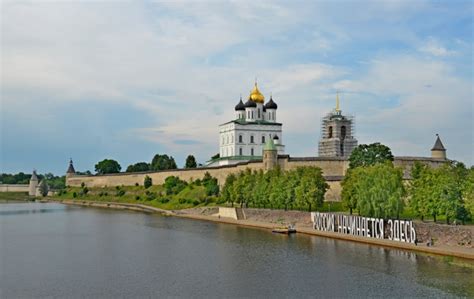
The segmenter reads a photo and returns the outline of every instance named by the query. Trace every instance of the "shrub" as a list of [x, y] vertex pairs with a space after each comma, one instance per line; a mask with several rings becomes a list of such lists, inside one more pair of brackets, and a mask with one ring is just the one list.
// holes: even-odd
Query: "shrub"
[[180, 198], [179, 201], [180, 204], [184, 204], [188, 201], [184, 198]]
[[81, 184], [82, 189], [83, 188], [85, 187], [85, 183], [83, 181]]
[[137, 195], [135, 198], [135, 200], [140, 200], [140, 196]]
[[135, 185], [137, 188], [139, 186], [138, 182], [136, 182]]
[[193, 203], [194, 207], [195, 206], [199, 205], [200, 202], [198, 200], [194, 200]]
[[124, 195], [125, 195], [126, 192], [124, 192], [126, 191], [121, 189], [116, 192], [116, 196], [120, 197]]
[[163, 198], [159, 201], [164, 204], [164, 203], [168, 203], [170, 200], [166, 198]]
[[156, 193], [152, 192], [148, 192], [147, 190], [146, 196], [146, 200], [151, 201], [155, 199], [156, 199], [157, 196]]
[[74, 199], [75, 198], [77, 197], [77, 193], [75, 192], [74, 191], [72, 195]]
[[146, 189], [152, 186], [152, 178], [147, 175], [146, 175], [144, 179], [144, 186]]

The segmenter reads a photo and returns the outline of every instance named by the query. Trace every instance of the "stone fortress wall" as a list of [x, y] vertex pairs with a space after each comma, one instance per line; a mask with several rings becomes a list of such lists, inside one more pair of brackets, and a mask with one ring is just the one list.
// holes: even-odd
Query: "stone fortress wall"
[[[163, 184], [166, 178], [170, 176], [176, 176], [183, 180], [189, 181], [202, 178], [206, 172], [217, 179], [220, 185], [223, 185], [227, 176], [232, 173], [236, 174], [247, 169], [254, 170], [264, 170], [264, 164], [262, 160], [255, 160], [253, 161], [216, 167], [209, 167], [190, 169], [179, 169], [153, 172], [123, 173], [103, 175], [94, 175], [88, 176], [69, 174], [66, 177], [66, 186], [78, 187], [83, 183], [89, 187], [122, 186], [132, 186], [136, 184], [143, 185], [144, 179], [147, 175], [152, 178], [154, 185]], [[325, 198], [330, 201], [340, 201], [341, 186], [340, 184], [349, 166], [349, 162], [347, 159], [334, 157], [306, 157], [300, 158], [287, 155], [282, 155], [278, 157], [278, 165], [284, 170], [291, 170], [303, 166], [313, 166], [321, 168], [330, 188], [326, 193]], [[404, 179], [410, 179], [410, 171], [413, 164], [417, 161], [427, 164], [432, 167], [437, 167], [446, 162], [445, 159], [422, 157], [395, 157], [393, 165], [404, 168]]]
[[29, 185], [27, 184], [0, 184], [0, 192], [29, 192]]

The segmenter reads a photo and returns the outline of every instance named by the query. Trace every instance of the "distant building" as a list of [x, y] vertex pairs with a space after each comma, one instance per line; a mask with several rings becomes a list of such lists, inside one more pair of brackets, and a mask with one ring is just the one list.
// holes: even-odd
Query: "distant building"
[[432, 158], [443, 159], [445, 160], [447, 158], [446, 154], [446, 150], [443, 144], [440, 139], [439, 135], [437, 133], [436, 135], [437, 137], [434, 145], [432, 149], [431, 150], [431, 156]]
[[318, 150], [320, 157], [340, 157], [347, 158], [358, 144], [358, 143], [354, 136], [354, 118], [351, 116], [345, 116], [340, 109], [339, 104], [339, 97], [337, 94], [336, 101], [336, 108], [322, 119], [321, 126], [321, 137]]
[[33, 172], [29, 182], [29, 195], [31, 196], [35, 196], [37, 195], [37, 191], [39, 184], [37, 175], [36, 170], [33, 170]]
[[267, 103], [263, 102], [265, 98], [258, 88], [256, 82], [254, 87], [245, 103], [241, 99], [235, 107], [235, 119], [219, 126], [219, 158], [211, 161], [207, 166], [216, 166], [233, 164], [258, 159], [262, 159], [262, 150], [267, 141], [271, 139], [276, 147], [278, 154], [284, 154], [284, 148], [282, 136], [282, 124], [277, 122], [277, 113], [278, 106], [270, 95], [270, 99]]

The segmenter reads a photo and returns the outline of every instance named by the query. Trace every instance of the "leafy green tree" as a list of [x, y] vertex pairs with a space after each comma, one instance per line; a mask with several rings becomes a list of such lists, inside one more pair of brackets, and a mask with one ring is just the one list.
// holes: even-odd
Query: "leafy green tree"
[[150, 169], [156, 171], [163, 170], [174, 169], [178, 168], [177, 167], [176, 163], [173, 157], [165, 154], [164, 155], [156, 154], [152, 160]]
[[222, 199], [226, 202], [230, 202], [233, 206], [233, 198], [232, 194], [233, 190], [233, 185], [236, 180], [236, 176], [233, 174], [231, 174], [226, 177], [226, 179], [224, 185], [222, 189], [221, 195]]
[[139, 162], [128, 166], [126, 170], [126, 172], [142, 172], [149, 171], [150, 169], [150, 164], [145, 162]]
[[121, 169], [121, 168], [120, 164], [116, 161], [111, 159], [104, 159], [96, 164], [95, 167], [95, 171], [99, 174], [119, 173]]
[[401, 169], [393, 167], [391, 163], [387, 162], [382, 164], [378, 163], [374, 165], [365, 167], [359, 167], [351, 170], [349, 174], [349, 178], [344, 181], [343, 186], [343, 200], [346, 206], [355, 207], [358, 209], [360, 215], [364, 216], [381, 218], [394, 217], [398, 218], [403, 209], [404, 205], [403, 201], [405, 194], [405, 189], [403, 183], [403, 173]]
[[349, 159], [349, 164], [350, 168], [354, 168], [362, 166], [368, 166], [373, 165], [377, 163], [384, 163], [387, 161], [393, 161], [394, 158], [389, 147], [379, 143], [368, 144], [362, 144], [358, 146], [353, 150]]
[[313, 207], [320, 207], [323, 205], [324, 197], [326, 191], [329, 187], [324, 178], [322, 172], [320, 168], [312, 167], [302, 167], [298, 170], [301, 175], [300, 181], [298, 185], [295, 190], [296, 200], [302, 208], [304, 206], [308, 207], [308, 211], [311, 211]]
[[187, 182], [179, 179], [179, 177], [175, 176], [170, 176], [165, 179], [165, 181], [164, 185], [166, 192], [167, 195], [177, 194], [179, 193], [186, 188], [187, 184]]
[[42, 180], [40, 183], [39, 188], [40, 193], [43, 197], [47, 196], [49, 191], [49, 187], [47, 182], [46, 180]]
[[467, 213], [467, 217], [466, 218], [470, 217], [474, 217], [474, 167], [471, 167], [468, 172], [462, 194], [464, 201], [465, 208]]
[[196, 160], [194, 156], [192, 155], [188, 155], [186, 159], [185, 166], [185, 168], [196, 168], [197, 166]]
[[342, 189], [341, 193], [342, 203], [345, 208], [349, 209], [352, 216], [353, 210], [357, 208], [357, 203], [356, 184], [359, 179], [358, 177], [360, 172], [355, 169], [348, 169], [348, 170], [341, 184]]
[[152, 186], [152, 178], [147, 175], [146, 175], [144, 179], [144, 188], [147, 189]]

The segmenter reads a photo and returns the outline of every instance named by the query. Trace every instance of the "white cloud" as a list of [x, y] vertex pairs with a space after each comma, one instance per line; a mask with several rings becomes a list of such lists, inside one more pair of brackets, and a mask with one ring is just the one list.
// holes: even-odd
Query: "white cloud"
[[419, 51], [435, 56], [442, 57], [447, 56], [451, 56], [456, 54], [456, 52], [454, 51], [449, 50], [442, 45], [441, 44], [438, 40], [432, 37], [430, 37], [419, 47]]

